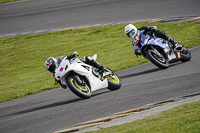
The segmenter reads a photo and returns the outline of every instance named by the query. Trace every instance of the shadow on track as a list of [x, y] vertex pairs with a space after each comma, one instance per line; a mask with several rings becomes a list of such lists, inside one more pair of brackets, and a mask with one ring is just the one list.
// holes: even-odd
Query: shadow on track
[[[133, 77], [142, 75], [151, 73], [164, 70], [166, 69], [163, 69], [156, 67], [158, 68], [155, 68], [151, 69], [136, 73], [128, 74], [129, 75], [120, 76], [121, 79]], [[173, 66], [179, 65], [183, 63], [181, 62], [175, 62], [177, 63], [173, 63], [169, 65], [169, 68], [166, 68], [168, 69]]]
[[151, 73], [163, 70], [164, 69], [158, 68], [155, 68], [148, 70], [136, 73], [128, 74], [129, 75], [120, 76], [121, 79], [128, 78], [136, 76], [138, 76]]
[[[77, 98], [67, 101], [63, 101], [57, 102], [50, 104], [42, 106], [29, 109], [25, 110], [10, 114], [3, 116], [1, 117], [11, 116], [24, 114], [33, 112], [45, 109], [53, 108], [56, 107], [69, 104], [84, 100], [88, 100], [87, 99], [83, 99], [78, 97]], [[102, 94], [110, 92], [109, 90], [107, 91], [99, 92], [95, 92], [95, 94], [93, 94], [91, 98]]]
[[40, 110], [51, 108], [64, 105], [72, 103], [77, 102], [84, 99], [79, 98], [75, 98], [77, 99], [73, 99], [68, 101], [63, 101], [54, 103], [47, 105], [46, 105], [39, 107], [34, 108], [25, 110], [18, 112], [6, 115], [6, 116], [17, 115], [28, 113], [29, 113]]
[[[91, 97], [91, 98], [102, 94], [112, 92], [112, 91], [105, 88], [98, 90], [93, 92], [92, 96]], [[99, 91], [103, 91], [104, 92], [99, 92]]]

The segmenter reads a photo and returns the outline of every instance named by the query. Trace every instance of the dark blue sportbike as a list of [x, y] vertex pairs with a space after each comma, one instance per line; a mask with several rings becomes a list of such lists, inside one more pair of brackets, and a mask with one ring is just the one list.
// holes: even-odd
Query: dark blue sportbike
[[190, 60], [191, 58], [191, 54], [189, 50], [184, 47], [184, 46], [179, 44], [174, 48], [172, 48], [172, 44], [171, 44], [167, 42], [163, 39], [162, 38], [154, 37], [147, 35], [142, 32], [140, 36], [141, 40], [140, 39], [141, 46], [142, 44], [141, 50], [143, 57], [150, 60], [153, 64], [159, 67], [164, 69], [168, 68], [170, 63], [172, 63], [180, 61], [185, 62]]

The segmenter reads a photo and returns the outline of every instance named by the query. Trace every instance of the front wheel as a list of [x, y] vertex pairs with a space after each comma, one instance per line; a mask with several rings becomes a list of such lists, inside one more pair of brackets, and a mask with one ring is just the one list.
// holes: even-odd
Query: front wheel
[[169, 64], [168, 62], [163, 55], [160, 54], [160, 55], [153, 50], [148, 50], [146, 53], [147, 58], [155, 65], [159, 67], [160, 68], [164, 69], [168, 68]]
[[106, 77], [108, 81], [108, 88], [107, 86], [108, 89], [114, 91], [112, 90], [117, 90], [121, 87], [122, 83], [119, 77], [116, 73], [111, 70], [109, 71], [112, 71], [113, 74], [111, 75], [107, 75]]
[[87, 82], [85, 85], [81, 85], [77, 83], [76, 79], [73, 77], [69, 77], [66, 81], [69, 88], [74, 94], [82, 98], [87, 99], [91, 97], [92, 93], [91, 89], [90, 88], [87, 84]]

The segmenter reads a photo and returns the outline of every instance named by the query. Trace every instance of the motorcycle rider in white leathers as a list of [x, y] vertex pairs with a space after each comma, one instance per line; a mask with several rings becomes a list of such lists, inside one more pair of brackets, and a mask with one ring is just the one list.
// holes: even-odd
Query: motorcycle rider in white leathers
[[178, 43], [178, 42], [173, 39], [169, 36], [163, 31], [161, 30], [157, 30], [157, 27], [155, 26], [145, 26], [141, 27], [138, 29], [132, 24], [128, 24], [125, 28], [125, 33], [128, 37], [132, 39], [132, 44], [134, 47], [135, 55], [141, 55], [141, 51], [140, 36], [141, 32], [144, 31], [144, 34], [147, 34], [151, 36], [154, 36], [165, 39], [166, 40], [171, 44], [172, 44], [172, 48], [176, 47]]
[[[65, 56], [61, 56], [61, 57], [57, 59], [53, 57], [50, 57], [46, 60], [44, 65], [47, 70], [52, 73], [53, 73], [53, 77], [55, 78], [54, 75], [55, 75], [55, 71], [58, 67], [61, 62]], [[101, 64], [92, 58], [93, 57], [88, 56], [85, 56], [79, 60], [87, 64], [99, 69], [99, 72], [102, 77], [104, 70], [105, 67]], [[78, 56], [78, 52], [74, 51], [71, 55], [67, 55], [67, 59], [69, 60], [69, 63], [72, 58], [73, 60], [73, 58]], [[61, 82], [55, 79], [55, 80], [55, 82], [60, 84], [63, 88], [67, 88], [63, 86], [62, 86]]]

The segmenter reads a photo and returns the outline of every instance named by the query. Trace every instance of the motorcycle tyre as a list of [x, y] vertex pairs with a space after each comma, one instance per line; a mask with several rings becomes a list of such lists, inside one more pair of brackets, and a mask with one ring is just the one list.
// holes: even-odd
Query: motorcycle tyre
[[190, 61], [191, 57], [191, 54], [189, 50], [184, 47], [183, 48], [184, 50], [188, 52], [188, 54], [187, 55], [181, 52], [181, 57], [182, 57], [181, 61], [184, 62]]
[[69, 77], [66, 81], [69, 89], [76, 95], [81, 98], [86, 99], [90, 98], [92, 94], [91, 88], [87, 85], [86, 84], [87, 88], [88, 90], [89, 88], [89, 93], [85, 93], [80, 91], [79, 89], [78, 91], [78, 87], [77, 89], [75, 85], [76, 84], [72, 83], [77, 81], [72, 77]]
[[[108, 85], [107, 89], [111, 90], [112, 91], [120, 89], [120, 88], [122, 84], [122, 83], [119, 77], [116, 73], [109, 69], [109, 70], [113, 72], [113, 73], [116, 77], [117, 78], [113, 79], [109, 76], [106, 76], [106, 77], [108, 81]], [[108, 69], [108, 68], [107, 67], [107, 69]], [[116, 83], [115, 84], [115, 82], [116, 82]]]
[[146, 53], [147, 58], [155, 65], [160, 68], [165, 69], [167, 69], [169, 66], [169, 64], [167, 60], [165, 58], [166, 62], [165, 64], [163, 63], [162, 63], [156, 59], [155, 58], [152, 54], [153, 51], [152, 50], [148, 50]]

